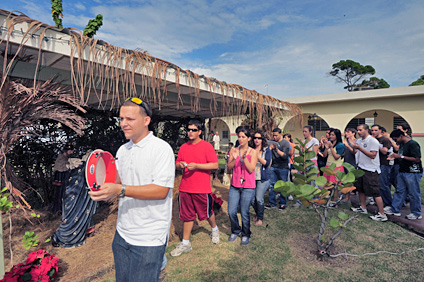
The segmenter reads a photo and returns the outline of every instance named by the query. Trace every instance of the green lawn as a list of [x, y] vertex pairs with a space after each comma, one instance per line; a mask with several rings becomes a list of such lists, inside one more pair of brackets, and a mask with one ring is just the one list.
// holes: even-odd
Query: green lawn
[[[168, 261], [166, 281], [409, 281], [421, 281], [424, 274], [421, 263], [424, 259], [424, 250], [414, 251], [420, 248], [424, 248], [424, 241], [408, 231], [390, 222], [381, 223], [372, 221], [366, 215], [362, 215], [351, 224], [335, 242], [333, 253], [365, 254], [379, 251], [400, 252], [406, 251], [411, 253], [400, 255], [380, 254], [376, 256], [342, 257], [321, 261], [316, 259], [314, 239], [317, 237], [319, 220], [314, 210], [303, 208], [297, 209], [288, 207], [284, 212], [276, 209], [266, 210], [264, 226], [252, 226], [252, 234], [251, 243], [246, 247], [241, 247], [239, 238], [235, 243], [228, 243], [229, 221], [227, 214], [223, 212], [216, 217], [221, 231], [221, 243], [215, 246], [210, 243], [209, 234], [210, 227], [206, 223], [201, 223], [201, 228], [196, 231], [192, 237], [193, 250], [179, 257], [169, 257], [169, 252], [175, 247], [175, 243], [170, 245], [167, 249]], [[346, 203], [342, 208], [348, 215], [353, 215]]]

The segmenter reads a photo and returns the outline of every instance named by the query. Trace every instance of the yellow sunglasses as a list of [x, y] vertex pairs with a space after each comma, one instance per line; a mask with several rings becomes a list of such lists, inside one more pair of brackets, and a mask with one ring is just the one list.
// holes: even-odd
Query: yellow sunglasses
[[152, 114], [151, 110], [147, 107], [145, 102], [139, 98], [135, 97], [130, 97], [126, 99], [125, 102], [130, 101], [142, 107], [145, 111], [147, 115], [147, 116], [151, 117], [152, 115]]

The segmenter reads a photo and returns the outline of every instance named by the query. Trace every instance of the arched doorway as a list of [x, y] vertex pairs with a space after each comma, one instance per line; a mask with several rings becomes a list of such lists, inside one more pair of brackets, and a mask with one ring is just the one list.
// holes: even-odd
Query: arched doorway
[[330, 128], [330, 125], [321, 117], [315, 113], [303, 113], [303, 121], [301, 124], [299, 117], [293, 117], [285, 124], [284, 129], [285, 132], [291, 133], [293, 139], [294, 141], [296, 137], [303, 141], [303, 126], [308, 125], [312, 126], [315, 131], [315, 137], [318, 139], [325, 135], [326, 130]]
[[211, 121], [210, 131], [214, 133], [219, 132], [220, 140], [220, 150], [224, 152], [226, 152], [228, 148], [228, 145], [230, 141], [230, 132], [231, 134], [229, 127], [226, 122], [221, 119], [217, 118], [216, 118]]
[[349, 128], [355, 128], [361, 124], [366, 124], [370, 126], [377, 124], [385, 128], [388, 133], [390, 133], [400, 125], [406, 123], [410, 129], [408, 133], [410, 136], [413, 132], [413, 130], [410, 126], [410, 123], [400, 115], [394, 112], [388, 110], [378, 109], [374, 109], [376, 110], [371, 110], [363, 112], [357, 115], [350, 120], [344, 129]]

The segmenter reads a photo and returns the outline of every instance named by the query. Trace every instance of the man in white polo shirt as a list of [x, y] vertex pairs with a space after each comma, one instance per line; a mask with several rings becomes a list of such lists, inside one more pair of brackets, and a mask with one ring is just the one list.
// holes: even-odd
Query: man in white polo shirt
[[118, 178], [116, 182], [103, 184], [98, 191], [90, 191], [89, 193], [94, 201], [108, 200], [116, 196], [120, 197], [116, 232], [112, 245], [115, 262], [116, 281], [157, 281], [162, 263], [168, 238], [172, 213], [172, 193], [175, 171], [174, 154], [168, 143], [156, 137], [147, 129], [151, 120], [152, 112], [148, 104], [138, 98], [129, 98], [120, 108], [120, 126], [129, 142], [121, 146], [118, 151], [116, 163], [118, 172]]
[[356, 161], [358, 168], [364, 171], [366, 173], [356, 181], [356, 187], [359, 193], [360, 207], [356, 208], [350, 208], [355, 212], [360, 212], [364, 214], [368, 214], [366, 207], [366, 197], [373, 197], [377, 205], [379, 212], [375, 215], [369, 217], [372, 219], [378, 221], [387, 221], [388, 219], [384, 212], [383, 202], [380, 193], [379, 176], [380, 172], [379, 151], [379, 142], [369, 134], [369, 127], [365, 124], [357, 126], [357, 132], [360, 137], [352, 147], [356, 150]]

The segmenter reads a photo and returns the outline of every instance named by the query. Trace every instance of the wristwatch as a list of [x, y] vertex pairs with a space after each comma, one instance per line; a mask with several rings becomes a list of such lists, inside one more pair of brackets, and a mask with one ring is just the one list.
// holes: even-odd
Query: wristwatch
[[404, 159], [404, 156], [402, 154], [401, 159]]
[[125, 197], [126, 185], [124, 184], [122, 184], [121, 192], [120, 193], [117, 197], [118, 198], [123, 198]]

